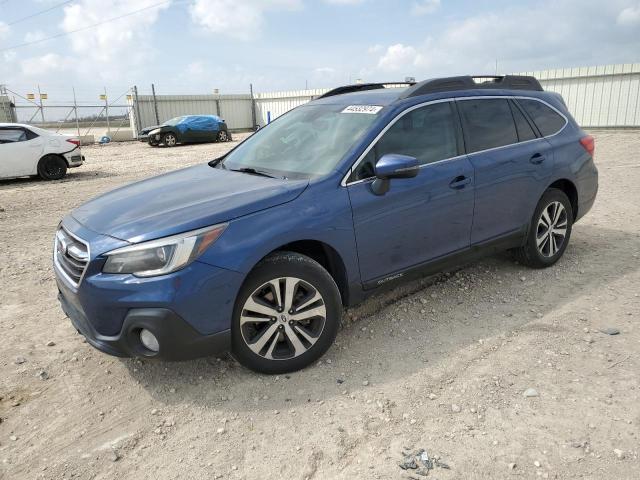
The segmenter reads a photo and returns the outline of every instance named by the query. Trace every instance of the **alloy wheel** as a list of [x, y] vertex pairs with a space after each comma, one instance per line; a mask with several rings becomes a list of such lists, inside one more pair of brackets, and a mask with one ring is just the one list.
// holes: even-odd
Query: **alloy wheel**
[[557, 254], [561, 249], [566, 238], [568, 222], [566, 210], [561, 202], [555, 201], [542, 210], [537, 226], [536, 239], [536, 243], [538, 250], [542, 256], [549, 258]]
[[219, 136], [219, 141], [224, 142], [226, 142], [228, 138], [227, 133], [226, 131], [222, 130], [219, 133], [218, 138]]
[[240, 318], [240, 328], [243, 340], [252, 352], [269, 360], [286, 360], [300, 356], [310, 349], [320, 337], [324, 329], [327, 315], [325, 301], [317, 289], [306, 281], [292, 277], [281, 277], [266, 282], [254, 291], [247, 299], [243, 307]]
[[170, 134], [169, 134], [165, 136], [164, 141], [165, 145], [168, 146], [172, 147], [176, 145], [176, 138], [174, 135]]

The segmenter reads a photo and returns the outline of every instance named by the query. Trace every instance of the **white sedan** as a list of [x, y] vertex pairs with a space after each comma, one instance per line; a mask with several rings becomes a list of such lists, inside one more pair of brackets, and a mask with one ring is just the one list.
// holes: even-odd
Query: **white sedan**
[[55, 133], [29, 125], [13, 123], [0, 123], [0, 178], [9, 178], [36, 175], [46, 180], [58, 180], [65, 176], [68, 168], [78, 167], [83, 164], [84, 158], [80, 151], [80, 140], [76, 137]]

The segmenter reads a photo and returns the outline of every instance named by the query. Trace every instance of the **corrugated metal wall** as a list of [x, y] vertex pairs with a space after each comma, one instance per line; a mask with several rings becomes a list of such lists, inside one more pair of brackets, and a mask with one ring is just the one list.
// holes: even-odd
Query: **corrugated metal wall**
[[309, 90], [290, 91], [263, 93], [256, 95], [256, 108], [257, 122], [262, 126], [267, 124], [269, 118], [273, 120], [290, 110], [298, 106], [302, 105], [330, 90], [328, 89], [311, 89]]
[[[602, 127], [640, 127], [640, 64], [621, 64], [604, 66], [561, 69], [522, 73], [536, 76], [546, 90], [555, 91], [562, 94], [570, 110], [580, 125], [591, 128]], [[164, 95], [156, 97], [160, 122], [176, 116], [190, 114], [217, 114], [224, 118], [231, 129], [251, 129], [253, 125], [251, 108], [252, 102], [250, 95], [183, 95], [171, 96]], [[263, 126], [291, 109], [306, 103], [328, 91], [328, 89], [304, 90], [276, 92], [256, 94], [255, 99], [256, 122]], [[137, 104], [133, 107], [134, 116], [140, 111], [141, 127], [157, 124], [152, 95], [139, 95]], [[135, 116], [131, 123], [135, 129]]]
[[573, 68], [528, 72], [522, 74], [532, 75], [539, 79], [544, 89], [560, 93], [563, 97], [568, 106], [570, 111], [579, 124], [584, 127], [640, 127], [640, 64], [619, 64], [605, 66]]
[[139, 124], [142, 128], [158, 124], [177, 116], [186, 115], [210, 114], [217, 115], [224, 119], [230, 129], [246, 129], [251, 128], [252, 121], [251, 112], [251, 96], [246, 95], [157, 95], [156, 99], [158, 114], [158, 120], [155, 113], [154, 100], [153, 95], [138, 95], [138, 101], [134, 104], [132, 120], [132, 129], [136, 126], [136, 117], [139, 113]]

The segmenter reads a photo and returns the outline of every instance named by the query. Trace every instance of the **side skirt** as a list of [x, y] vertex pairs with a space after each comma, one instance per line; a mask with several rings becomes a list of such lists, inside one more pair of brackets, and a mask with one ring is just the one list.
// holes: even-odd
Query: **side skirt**
[[354, 306], [372, 295], [397, 287], [403, 283], [438, 273], [442, 273], [492, 254], [521, 246], [526, 239], [527, 228], [526, 226], [516, 232], [478, 244], [473, 245], [469, 248], [420, 264], [411, 267], [364, 283], [361, 288], [352, 285], [349, 297], [349, 306]]

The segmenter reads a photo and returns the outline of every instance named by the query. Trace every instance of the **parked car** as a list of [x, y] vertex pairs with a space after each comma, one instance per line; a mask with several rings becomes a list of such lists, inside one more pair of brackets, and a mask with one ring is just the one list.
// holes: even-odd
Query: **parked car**
[[189, 115], [172, 118], [159, 126], [149, 127], [142, 130], [139, 139], [143, 141], [147, 141], [151, 146], [157, 146], [161, 144], [167, 147], [173, 147], [180, 143], [189, 143], [222, 142], [231, 141], [231, 135], [225, 121], [214, 115]]
[[0, 178], [10, 178], [26, 176], [37, 176], [46, 180], [58, 180], [65, 176], [68, 168], [73, 168], [81, 166], [85, 160], [80, 150], [80, 142], [78, 137], [60, 134], [29, 125], [14, 123], [0, 123]]
[[229, 350], [244, 365], [261, 373], [291, 372], [313, 363], [330, 347], [337, 333], [343, 309], [406, 279], [441, 271], [491, 252], [510, 249], [518, 261], [535, 269], [553, 266], [567, 249], [573, 225], [591, 209], [597, 193], [598, 174], [594, 161], [594, 139], [579, 128], [559, 94], [544, 91], [533, 77], [504, 76], [479, 84], [472, 76], [435, 79], [396, 89], [373, 84], [342, 87], [287, 113], [214, 161], [134, 183], [89, 201], [65, 216], [56, 234], [54, 264], [62, 309], [92, 346], [110, 354], [171, 360], [190, 358]]

